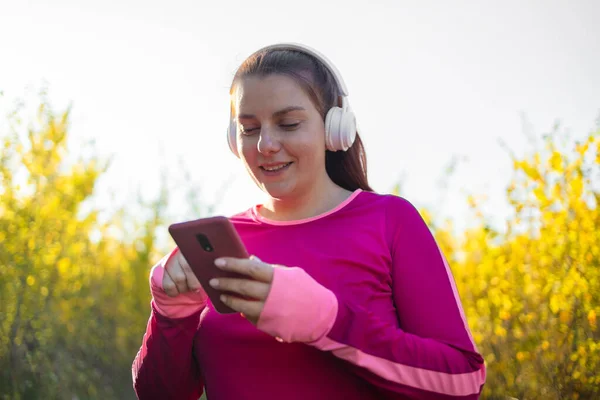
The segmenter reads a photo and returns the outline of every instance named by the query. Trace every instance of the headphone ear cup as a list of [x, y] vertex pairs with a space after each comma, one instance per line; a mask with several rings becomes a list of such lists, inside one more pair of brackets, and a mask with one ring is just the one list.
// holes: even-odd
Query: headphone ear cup
[[239, 158], [239, 155], [237, 149], [236, 136], [237, 138], [237, 125], [235, 121], [234, 120], [230, 120], [230, 124], [229, 125], [227, 134], [228, 144], [231, 151], [235, 156]]
[[325, 123], [325, 138], [326, 148], [331, 151], [335, 151], [339, 150], [339, 138], [340, 116], [342, 109], [338, 107], [332, 107], [328, 112], [326, 116]]
[[331, 151], [344, 151], [348, 150], [355, 140], [356, 132], [356, 122], [354, 114], [349, 110], [344, 111], [341, 107], [332, 107], [328, 112], [326, 117], [325, 124], [326, 137], [325, 138], [327, 149]]
[[356, 137], [357, 130], [356, 119], [354, 114], [351, 110], [347, 110], [342, 113], [340, 124], [340, 134], [341, 148], [346, 152], [352, 145]]

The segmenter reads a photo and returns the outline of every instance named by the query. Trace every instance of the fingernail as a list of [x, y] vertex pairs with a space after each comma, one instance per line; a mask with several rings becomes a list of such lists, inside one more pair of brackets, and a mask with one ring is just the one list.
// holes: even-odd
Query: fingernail
[[218, 287], [219, 282], [218, 279], [213, 278], [213, 279], [210, 280], [209, 283], [212, 287]]
[[214, 260], [214, 264], [218, 267], [221, 267], [226, 265], [226, 261], [223, 259], [219, 259], [221, 258]]
[[221, 295], [220, 298], [221, 301], [225, 303], [226, 301], [227, 303], [227, 297], [225, 295]]

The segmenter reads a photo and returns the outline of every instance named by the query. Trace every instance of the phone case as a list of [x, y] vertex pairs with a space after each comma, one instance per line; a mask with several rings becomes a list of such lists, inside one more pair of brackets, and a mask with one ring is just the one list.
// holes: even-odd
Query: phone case
[[225, 216], [212, 217], [171, 224], [167, 229], [205, 291], [209, 297], [216, 311], [222, 314], [235, 313], [237, 312], [220, 301], [219, 296], [225, 292], [213, 288], [208, 284], [209, 280], [216, 277], [234, 277], [249, 278], [240, 274], [221, 270], [214, 265], [214, 259], [221, 257], [249, 258], [249, 256], [243, 243], [232, 223]]

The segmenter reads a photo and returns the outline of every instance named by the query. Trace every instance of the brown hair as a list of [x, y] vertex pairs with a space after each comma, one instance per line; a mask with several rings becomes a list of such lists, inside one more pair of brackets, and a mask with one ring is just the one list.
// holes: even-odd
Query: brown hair
[[[324, 120], [328, 110], [332, 107], [338, 105], [340, 94], [333, 76], [323, 64], [313, 57], [301, 51], [283, 49], [271, 50], [267, 49], [254, 54], [244, 61], [235, 74], [230, 92], [232, 100], [232, 112], [234, 108], [233, 98], [236, 86], [239, 81], [245, 77], [252, 76], [263, 77], [272, 74], [280, 74], [288, 76], [295, 80], [304, 90], [310, 98]], [[327, 173], [334, 183], [350, 191], [358, 189], [373, 191], [368, 182], [366, 153], [361, 138], [357, 132], [356, 138], [351, 147], [346, 151], [333, 152], [326, 149], [325, 161]]]

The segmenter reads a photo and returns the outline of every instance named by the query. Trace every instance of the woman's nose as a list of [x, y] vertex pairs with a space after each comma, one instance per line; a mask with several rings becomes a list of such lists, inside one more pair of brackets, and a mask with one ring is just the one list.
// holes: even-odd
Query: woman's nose
[[264, 126], [261, 129], [258, 144], [258, 151], [263, 154], [275, 153], [281, 148], [281, 144], [279, 138], [279, 136], [276, 131], [276, 128]]

